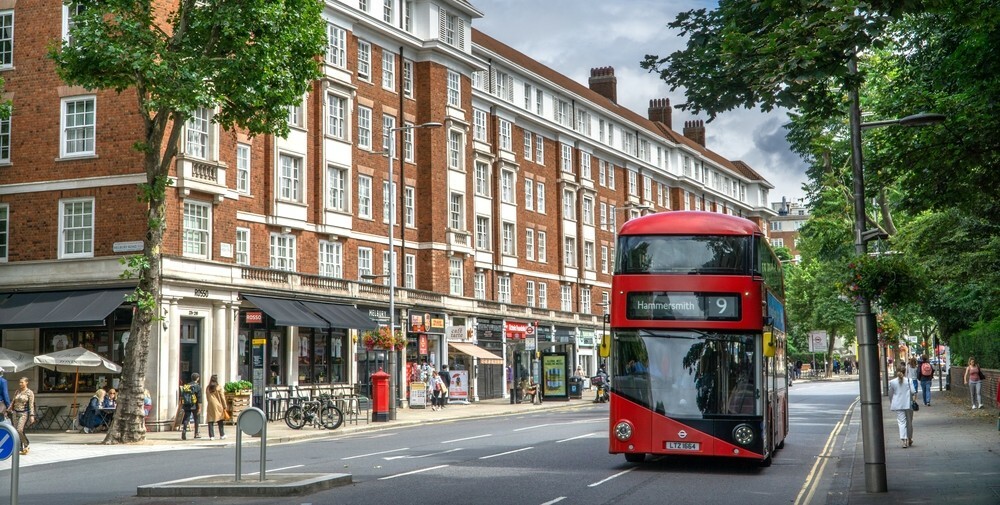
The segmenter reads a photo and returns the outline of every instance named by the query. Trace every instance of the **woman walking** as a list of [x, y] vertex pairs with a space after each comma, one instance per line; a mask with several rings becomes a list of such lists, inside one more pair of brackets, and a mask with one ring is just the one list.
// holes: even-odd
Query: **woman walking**
[[916, 391], [912, 386], [912, 382], [905, 379], [905, 375], [903, 370], [898, 370], [896, 374], [896, 380], [889, 381], [890, 410], [896, 411], [902, 448], [906, 448], [912, 445], [913, 428], [912, 424], [913, 416], [912, 404], [914, 395]]
[[964, 383], [968, 385], [971, 398], [972, 409], [980, 409], [983, 407], [981, 399], [981, 393], [982, 383], [985, 377], [975, 357], [970, 357], [968, 363], [964, 376]]
[[20, 455], [27, 455], [29, 451], [29, 441], [25, 434], [25, 430], [28, 425], [34, 423], [36, 419], [35, 414], [35, 401], [34, 392], [28, 388], [28, 377], [21, 377], [19, 380], [19, 388], [14, 394], [12, 399], [11, 408], [13, 412], [12, 421], [20, 440], [21, 446]]
[[224, 423], [227, 419], [226, 402], [222, 389], [219, 385], [218, 376], [213, 374], [208, 382], [206, 395], [207, 403], [206, 418], [210, 440], [215, 440], [214, 427], [217, 424], [219, 433], [220, 439], [225, 439], [224, 428]]
[[915, 356], [911, 356], [908, 361], [906, 365], [906, 378], [911, 381], [914, 390], [916, 391], [919, 385], [918, 372], [918, 367], [917, 360]]

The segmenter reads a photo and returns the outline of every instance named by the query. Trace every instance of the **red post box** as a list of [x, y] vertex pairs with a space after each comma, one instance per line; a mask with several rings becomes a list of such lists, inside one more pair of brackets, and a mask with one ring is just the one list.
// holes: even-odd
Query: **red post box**
[[371, 375], [373, 409], [372, 414], [372, 422], [387, 422], [389, 419], [389, 381], [390, 375], [381, 370]]

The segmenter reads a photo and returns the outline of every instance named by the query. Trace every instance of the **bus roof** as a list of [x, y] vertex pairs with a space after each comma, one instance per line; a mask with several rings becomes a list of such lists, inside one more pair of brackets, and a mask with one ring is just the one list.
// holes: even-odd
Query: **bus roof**
[[724, 214], [702, 211], [667, 211], [650, 214], [632, 219], [623, 224], [619, 232], [619, 236], [632, 235], [749, 235], [761, 233], [759, 227], [753, 222], [743, 218]]

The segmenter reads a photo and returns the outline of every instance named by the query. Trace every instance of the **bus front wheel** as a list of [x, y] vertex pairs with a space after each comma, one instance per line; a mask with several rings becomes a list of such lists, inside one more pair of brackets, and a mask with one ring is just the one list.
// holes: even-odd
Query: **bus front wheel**
[[627, 462], [632, 463], [640, 463], [644, 462], [646, 456], [645, 453], [625, 453], [624, 455]]

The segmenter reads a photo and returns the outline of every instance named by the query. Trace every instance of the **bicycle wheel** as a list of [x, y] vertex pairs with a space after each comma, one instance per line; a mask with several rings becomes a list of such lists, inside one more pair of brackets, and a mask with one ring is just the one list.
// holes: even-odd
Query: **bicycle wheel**
[[325, 428], [332, 430], [339, 428], [343, 422], [343, 414], [340, 409], [333, 405], [328, 405], [321, 410], [321, 421]]
[[301, 406], [296, 405], [288, 408], [284, 417], [285, 422], [290, 428], [298, 430], [302, 428], [306, 423], [304, 414]]

